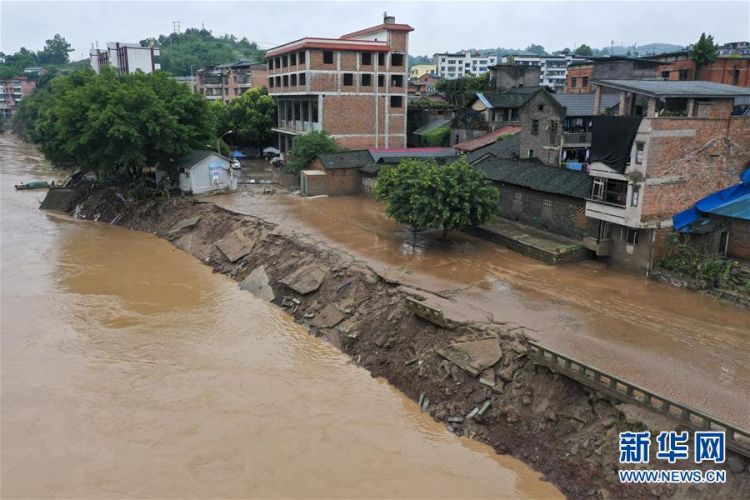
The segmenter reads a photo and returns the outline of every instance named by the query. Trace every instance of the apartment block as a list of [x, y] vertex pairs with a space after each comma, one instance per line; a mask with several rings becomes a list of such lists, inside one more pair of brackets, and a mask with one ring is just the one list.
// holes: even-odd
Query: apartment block
[[113, 42], [107, 44], [107, 48], [103, 50], [96, 48], [90, 49], [90, 62], [91, 66], [98, 75], [102, 67], [107, 66], [112, 66], [121, 73], [126, 74], [132, 74], [139, 70], [145, 73], [151, 73], [160, 69], [159, 59], [160, 49], [153, 47], [143, 47], [136, 43], [129, 43]]
[[538, 67], [540, 71], [538, 85], [549, 87], [559, 92], [565, 91], [568, 71], [568, 67], [572, 64], [586, 62], [584, 58], [571, 55], [555, 55], [551, 56], [529, 55], [507, 55], [502, 58], [503, 64], [512, 64], [527, 67]]
[[32, 94], [36, 89], [36, 83], [34, 79], [23, 77], [19, 77], [11, 79], [5, 80], [0, 80], [0, 115], [6, 118], [13, 116], [22, 99]]
[[456, 53], [438, 53], [433, 55], [433, 64], [437, 67], [436, 72], [438, 76], [448, 79], [454, 79], [464, 77], [470, 75], [478, 75], [487, 72], [489, 68], [497, 63], [497, 57], [493, 55], [484, 55], [476, 51], [463, 51]]
[[266, 85], [268, 72], [265, 63], [255, 63], [248, 61], [238, 61], [238, 62], [202, 69], [197, 72], [195, 80], [196, 92], [211, 100], [222, 100], [227, 102], [254, 87], [260, 87]]
[[[598, 234], [583, 241], [586, 246], [600, 256], [609, 256], [612, 262], [633, 269], [648, 272], [665, 254], [667, 237], [672, 231], [672, 216], [689, 208], [699, 199], [736, 183], [739, 176], [750, 164], [750, 117], [734, 115], [734, 99], [750, 96], [750, 88], [699, 81], [619, 80], [594, 81], [595, 89], [593, 127], [589, 173], [592, 177], [592, 192], [586, 203], [586, 216], [599, 221]], [[618, 94], [617, 113], [612, 116], [598, 116], [604, 111], [600, 101], [605, 92]]]
[[414, 29], [406, 24], [397, 24], [393, 16], [385, 16], [382, 24], [344, 35], [338, 39], [320, 38], [303, 38], [267, 50], [266, 57], [268, 91], [278, 102], [278, 126], [273, 129], [278, 135], [278, 147], [284, 153], [290, 149], [296, 136], [312, 131], [325, 130], [343, 146], [350, 149], [360, 149], [372, 147], [406, 147], [408, 35]]

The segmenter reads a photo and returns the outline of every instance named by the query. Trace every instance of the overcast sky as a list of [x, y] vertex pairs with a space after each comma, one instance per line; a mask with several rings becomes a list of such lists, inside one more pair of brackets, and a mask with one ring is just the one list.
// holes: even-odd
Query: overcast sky
[[686, 45], [695, 41], [702, 31], [713, 34], [717, 42], [748, 40], [750, 31], [750, 2], [675, 1], [641, 2], [619, 1], [579, 2], [495, 1], [473, 2], [445, 1], [413, 2], [318, 2], [296, 1], [259, 2], [251, 1], [219, 2], [208, 1], [178, 2], [55, 1], [49, 2], [0, 0], [0, 50], [6, 53], [16, 52], [22, 45], [35, 51], [41, 49], [46, 39], [59, 32], [74, 46], [73, 59], [80, 59], [97, 40], [100, 46], [112, 41], [136, 42], [147, 37], [172, 32], [174, 21], [180, 21], [182, 29], [204, 26], [215, 34], [230, 33], [254, 41], [266, 48], [306, 36], [337, 37], [348, 32], [381, 23], [384, 11], [415, 28], [410, 40], [410, 54], [417, 55], [468, 48], [524, 48], [532, 43], [539, 43], [549, 51], [586, 43], [596, 48], [623, 43], [627, 45], [663, 42]]

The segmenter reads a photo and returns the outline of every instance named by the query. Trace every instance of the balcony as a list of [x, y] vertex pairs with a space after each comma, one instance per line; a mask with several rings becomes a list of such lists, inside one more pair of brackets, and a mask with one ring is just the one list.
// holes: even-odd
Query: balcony
[[590, 132], [586, 133], [570, 132], [562, 132], [562, 141], [564, 146], [583, 145], [591, 145], [592, 134]]
[[626, 208], [624, 205], [614, 204], [592, 199], [587, 199], [585, 207], [585, 216], [591, 218], [611, 222], [616, 224], [625, 225], [626, 215]]
[[316, 122], [303, 121], [299, 120], [281, 120], [279, 123], [279, 128], [289, 131], [300, 132], [304, 133], [309, 132], [316, 131], [320, 131], [321, 129], [320, 123]]
[[599, 240], [595, 237], [587, 236], [583, 240], [583, 247], [594, 252], [595, 252], [596, 256], [610, 256], [612, 252], [612, 240], [608, 238]]

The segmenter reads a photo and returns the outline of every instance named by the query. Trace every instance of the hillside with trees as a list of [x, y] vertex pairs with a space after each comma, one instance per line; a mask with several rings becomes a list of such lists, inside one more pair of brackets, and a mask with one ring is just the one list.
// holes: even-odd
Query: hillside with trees
[[13, 54], [0, 53], [0, 56], [5, 60], [0, 65], [0, 79], [6, 79], [24, 75], [24, 70], [29, 67], [44, 67], [49, 74], [42, 77], [42, 83], [48, 81], [54, 74], [78, 69], [83, 66], [88, 66], [88, 61], [70, 62], [69, 54], [74, 50], [64, 37], [56, 33], [52, 38], [47, 40], [42, 50], [35, 52], [23, 47]]
[[239, 60], [262, 61], [265, 51], [259, 48], [257, 44], [249, 41], [246, 37], [239, 39], [233, 35], [226, 34], [220, 37], [214, 36], [211, 31], [204, 29], [189, 28], [182, 33], [177, 33], [141, 40], [140, 45], [160, 47], [160, 62], [162, 70], [180, 76], [187, 76], [204, 67], [234, 62]]

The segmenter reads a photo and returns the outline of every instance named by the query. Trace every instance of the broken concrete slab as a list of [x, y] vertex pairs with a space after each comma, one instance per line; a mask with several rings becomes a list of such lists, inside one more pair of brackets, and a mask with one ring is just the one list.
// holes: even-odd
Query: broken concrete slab
[[326, 266], [312, 264], [301, 268], [279, 281], [294, 291], [302, 295], [306, 295], [315, 291], [322, 285], [330, 269]]
[[494, 369], [488, 368], [480, 373], [479, 382], [491, 388], [495, 386], [495, 376]]
[[441, 356], [469, 373], [474, 377], [478, 376], [481, 372], [497, 363], [502, 356], [502, 351], [496, 338], [489, 338], [478, 340], [457, 342], [435, 351]]
[[190, 228], [194, 226], [201, 220], [202, 216], [199, 215], [197, 216], [183, 219], [177, 222], [168, 232], [168, 234], [174, 234], [184, 229]]
[[216, 246], [226, 257], [232, 263], [236, 261], [250, 253], [255, 245], [255, 241], [245, 235], [242, 228], [239, 228], [234, 231], [217, 242], [216, 241]]
[[249, 292], [259, 299], [270, 302], [274, 300], [275, 296], [273, 291], [269, 284], [269, 279], [264, 266], [262, 265], [252, 271], [239, 285], [241, 289]]
[[331, 304], [329, 304], [319, 313], [318, 313], [314, 319], [310, 321], [310, 325], [320, 328], [333, 328], [344, 320], [345, 316], [341, 311]]

